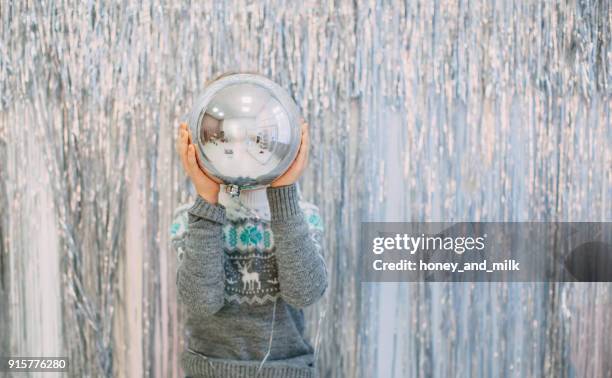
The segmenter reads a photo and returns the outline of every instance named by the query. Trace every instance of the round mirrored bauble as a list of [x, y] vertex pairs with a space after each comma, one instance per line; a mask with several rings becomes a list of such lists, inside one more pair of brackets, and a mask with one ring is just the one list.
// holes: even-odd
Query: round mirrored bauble
[[252, 188], [268, 185], [287, 170], [296, 156], [300, 145], [301, 133], [297, 106], [285, 90], [272, 81], [260, 75], [248, 74], [233, 74], [214, 81], [205, 90], [194, 106], [190, 119], [190, 127], [197, 149], [199, 164], [205, 171], [223, 183], [245, 188]]

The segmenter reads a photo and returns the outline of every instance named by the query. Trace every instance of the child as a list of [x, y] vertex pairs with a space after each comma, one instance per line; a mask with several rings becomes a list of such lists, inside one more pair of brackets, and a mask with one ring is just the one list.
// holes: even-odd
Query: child
[[307, 164], [309, 141], [307, 124], [302, 124], [302, 141], [297, 157], [287, 172], [277, 179], [268, 188], [241, 191], [239, 197], [234, 198], [222, 191], [220, 186], [200, 169], [190, 133], [186, 125], [180, 125], [177, 147], [184, 169], [195, 186], [198, 196], [193, 205], [178, 212], [173, 225], [173, 244], [180, 254], [177, 275], [178, 297], [186, 309], [187, 347], [182, 356], [183, 369], [189, 377], [316, 377], [313, 348], [304, 337], [304, 321], [303, 308], [316, 302], [325, 292], [327, 285], [326, 262], [321, 254], [322, 226], [316, 207], [299, 201], [296, 183]]

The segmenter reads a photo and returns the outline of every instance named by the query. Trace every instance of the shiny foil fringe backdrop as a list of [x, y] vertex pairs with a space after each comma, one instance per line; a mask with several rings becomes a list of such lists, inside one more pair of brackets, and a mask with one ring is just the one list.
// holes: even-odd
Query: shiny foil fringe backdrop
[[302, 194], [321, 208], [327, 231], [326, 247], [331, 279], [327, 297], [308, 312], [310, 333], [314, 338], [321, 313], [318, 365], [323, 377], [348, 377], [511, 376], [610, 376], [611, 292], [609, 284], [406, 284], [360, 285], [357, 275], [359, 222], [363, 220], [518, 220], [612, 221], [611, 40], [612, 9], [609, 1], [333, 1], [325, 2], [259, 1], [190, 2], [168, 1], [3, 1], [0, 5], [0, 355], [68, 355], [74, 376], [178, 377], [183, 337], [175, 289], [175, 254], [170, 248], [168, 231], [174, 207], [194, 198], [173, 151], [175, 129], [208, 79], [227, 71], [260, 72], [289, 89], [312, 128], [311, 166], [301, 181]]

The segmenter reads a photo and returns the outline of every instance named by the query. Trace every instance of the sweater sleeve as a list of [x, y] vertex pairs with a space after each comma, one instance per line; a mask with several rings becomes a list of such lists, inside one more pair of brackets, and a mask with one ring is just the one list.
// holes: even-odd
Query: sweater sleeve
[[224, 303], [224, 274], [222, 246], [222, 227], [225, 222], [225, 206], [218, 204], [212, 204], [198, 196], [194, 204], [188, 211], [188, 225], [184, 241], [184, 252], [177, 271], [177, 284], [179, 300], [184, 304], [188, 312], [200, 315], [212, 315], [221, 309]]
[[327, 274], [325, 260], [321, 253], [321, 245], [311, 233], [303, 212], [299, 206], [296, 184], [273, 188], [268, 186], [267, 193], [271, 216], [271, 226], [276, 247], [276, 256], [281, 297], [292, 306], [299, 308], [308, 306], [316, 302], [324, 293], [327, 287]]

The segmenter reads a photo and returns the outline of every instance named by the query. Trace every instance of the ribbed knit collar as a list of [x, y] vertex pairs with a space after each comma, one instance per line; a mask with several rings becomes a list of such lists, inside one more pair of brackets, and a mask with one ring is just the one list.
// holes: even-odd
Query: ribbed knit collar
[[230, 195], [231, 194], [226, 193], [224, 185], [222, 185], [219, 195], [219, 202], [229, 209], [234, 209], [239, 214], [241, 213], [240, 209], [240, 203], [246, 207], [252, 210], [260, 217], [266, 220], [270, 220], [270, 209], [265, 187], [257, 189], [247, 190], [241, 190], [239, 196], [235, 198]]

